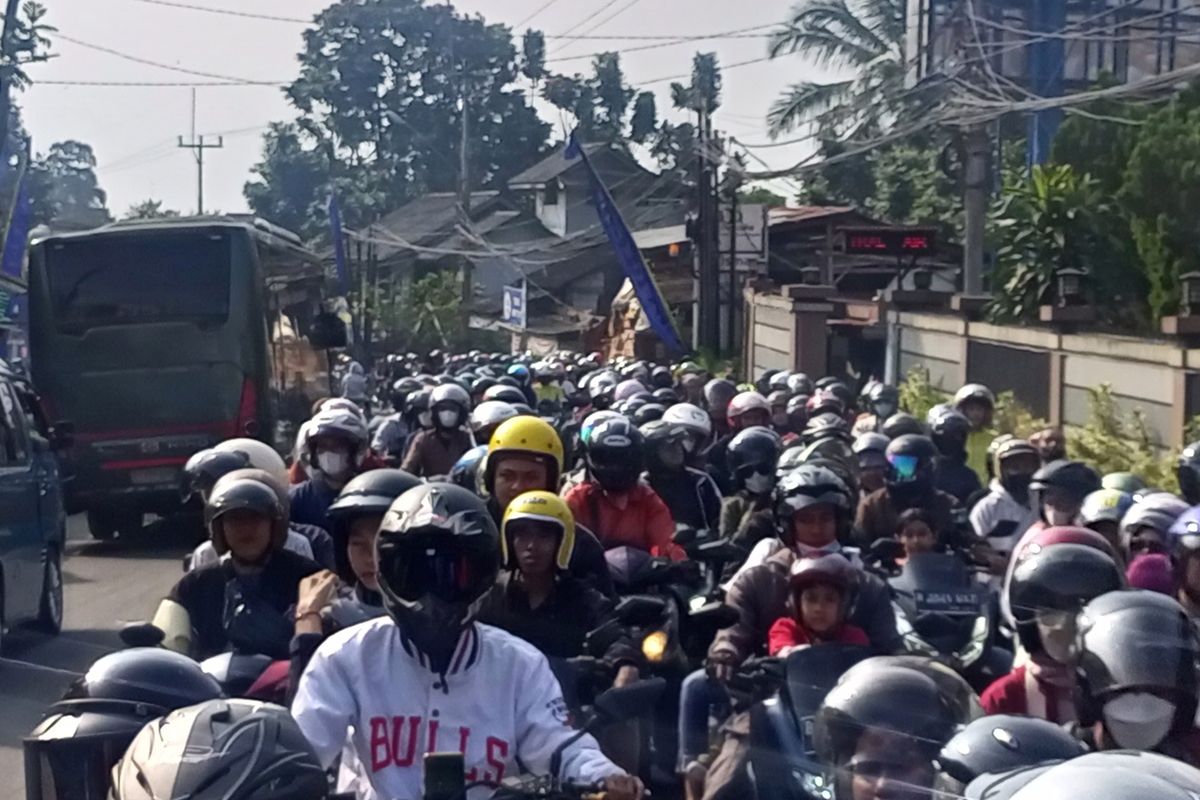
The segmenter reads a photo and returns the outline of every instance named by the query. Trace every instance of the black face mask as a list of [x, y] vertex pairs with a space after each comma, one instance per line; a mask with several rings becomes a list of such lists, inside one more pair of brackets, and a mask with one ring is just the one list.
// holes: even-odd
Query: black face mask
[[903, 483], [888, 483], [888, 493], [899, 508], [898, 510], [903, 510], [920, 505], [929, 497], [932, 491], [932, 480], [928, 477], [920, 477]]
[[1027, 504], [1029, 497], [1029, 487], [1032, 480], [1032, 476], [1027, 474], [1014, 474], [1000, 477], [1000, 482], [1004, 489], [1018, 502], [1022, 504]]

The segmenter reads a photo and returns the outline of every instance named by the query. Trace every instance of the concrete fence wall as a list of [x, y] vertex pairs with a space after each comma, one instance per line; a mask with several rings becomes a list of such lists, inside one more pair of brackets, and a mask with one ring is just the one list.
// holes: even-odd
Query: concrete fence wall
[[967, 382], [981, 382], [998, 392], [1010, 390], [1035, 413], [1057, 424], [1084, 425], [1089, 417], [1089, 389], [1109, 383], [1118, 409], [1126, 413], [1141, 409], [1162, 448], [1182, 447], [1186, 422], [1200, 412], [1200, 350], [1189, 349], [1175, 342], [1095, 334], [1065, 334], [1050, 329], [1025, 326], [1001, 326], [969, 321], [952, 314], [893, 311], [888, 312], [888, 379], [900, 381], [912, 366], [926, 366], [935, 385], [948, 392]]

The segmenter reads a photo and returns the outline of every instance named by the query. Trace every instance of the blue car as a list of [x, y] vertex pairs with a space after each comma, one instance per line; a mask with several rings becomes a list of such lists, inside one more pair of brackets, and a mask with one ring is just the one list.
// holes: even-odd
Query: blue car
[[22, 377], [0, 360], [0, 642], [4, 631], [19, 625], [29, 625], [52, 636], [61, 630], [63, 619], [63, 571], [66, 519], [56, 451], [70, 445], [71, 424], [63, 422], [53, 426], [48, 424], [32, 389]]

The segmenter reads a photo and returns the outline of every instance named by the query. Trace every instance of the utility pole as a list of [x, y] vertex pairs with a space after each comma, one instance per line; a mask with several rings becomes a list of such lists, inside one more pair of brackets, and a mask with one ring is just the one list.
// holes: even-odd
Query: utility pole
[[963, 172], [964, 214], [965, 218], [964, 233], [963, 294], [967, 296], [978, 296], [983, 294], [983, 271], [984, 241], [990, 177], [989, 163], [991, 152], [991, 144], [986, 124], [976, 124], [968, 127], [964, 134], [965, 163]]
[[698, 278], [699, 284], [697, 329], [699, 346], [716, 354], [720, 349], [719, 241], [719, 204], [714, 198], [715, 186], [714, 166], [711, 161], [712, 133], [711, 116], [706, 102], [700, 109], [699, 135], [700, 139], [698, 225]]
[[726, 341], [728, 345], [728, 353], [736, 353], [735, 347], [736, 341], [735, 333], [737, 300], [737, 260], [739, 221], [738, 192], [736, 182], [730, 184], [730, 223], [729, 227], [730, 243], [728, 278], [728, 296]]
[[19, 7], [19, 0], [7, 0], [2, 32], [0, 32], [0, 152], [7, 146], [11, 112], [11, 92], [13, 80], [16, 69], [14, 47], [14, 35]]
[[193, 89], [192, 96], [192, 128], [190, 140], [185, 143], [182, 136], [178, 136], [178, 147], [193, 150], [197, 162], [198, 170], [197, 205], [197, 216], [204, 215], [204, 150], [209, 149], [223, 149], [223, 137], [219, 136], [216, 142], [206, 142], [204, 134], [197, 137], [195, 130], [196, 108], [196, 95]]

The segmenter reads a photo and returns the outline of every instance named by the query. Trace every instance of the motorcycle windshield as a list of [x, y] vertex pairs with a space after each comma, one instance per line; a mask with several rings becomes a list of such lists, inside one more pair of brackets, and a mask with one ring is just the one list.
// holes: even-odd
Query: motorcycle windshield
[[646, 551], [626, 546], [612, 549], [606, 552], [605, 557], [613, 580], [618, 590], [622, 593], [635, 590], [645, 581], [646, 573], [650, 567], [652, 557]]
[[787, 657], [785, 671], [789, 702], [797, 718], [801, 720], [812, 717], [823, 703], [825, 697], [844, 673], [856, 664], [872, 655], [871, 649], [865, 646], [844, 644], [828, 644], [796, 651]]
[[945, 592], [959, 590], [977, 591], [978, 586], [972, 581], [972, 573], [957, 555], [942, 553], [921, 553], [913, 556], [905, 563], [902, 573], [890, 582], [894, 589], [907, 593], [912, 593], [916, 591], [932, 592]]

